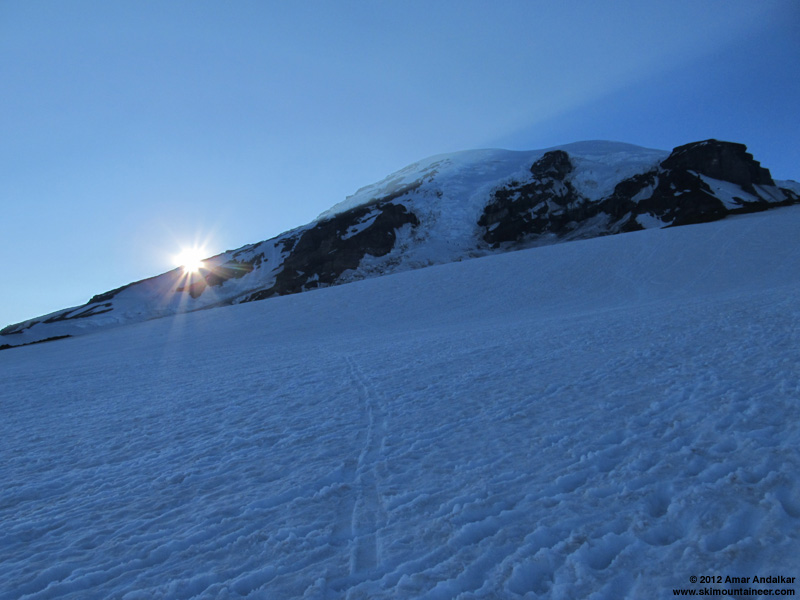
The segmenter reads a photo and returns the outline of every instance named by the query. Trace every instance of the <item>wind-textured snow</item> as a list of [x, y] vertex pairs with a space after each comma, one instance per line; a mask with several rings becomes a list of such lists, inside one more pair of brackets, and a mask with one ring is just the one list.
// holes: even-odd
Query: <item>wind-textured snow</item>
[[[0, 599], [84, 598], [555, 598], [669, 598], [673, 589], [709, 587], [689, 584], [690, 575], [800, 576], [797, 559], [800, 536], [800, 245], [800, 206], [701, 225], [645, 231], [508, 253], [242, 305], [190, 313], [0, 353]], [[797, 588], [762, 584], [758, 588]]]

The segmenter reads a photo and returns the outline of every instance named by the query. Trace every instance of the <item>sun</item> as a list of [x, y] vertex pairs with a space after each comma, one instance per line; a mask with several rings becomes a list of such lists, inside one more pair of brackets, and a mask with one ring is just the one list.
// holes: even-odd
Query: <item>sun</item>
[[204, 266], [203, 259], [206, 253], [205, 247], [196, 247], [184, 248], [182, 249], [179, 254], [174, 257], [174, 261], [176, 265], [182, 267], [185, 274], [192, 274], [196, 273]]

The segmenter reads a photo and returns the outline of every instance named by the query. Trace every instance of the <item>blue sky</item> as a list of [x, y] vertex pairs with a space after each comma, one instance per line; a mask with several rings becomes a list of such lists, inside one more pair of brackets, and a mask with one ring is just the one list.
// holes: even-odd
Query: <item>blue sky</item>
[[0, 258], [4, 267], [0, 311], [0, 326], [86, 302], [91, 295], [174, 268], [170, 258], [186, 245], [205, 240], [210, 255], [264, 239], [307, 222], [357, 189], [428, 155], [473, 148], [535, 149], [587, 139], [612, 139], [662, 149], [710, 137], [741, 142], [779, 179], [800, 179], [800, 34], [800, 4], [794, 0], [476, 2], [467, 0], [374, 2], [44, 1], [0, 0]]

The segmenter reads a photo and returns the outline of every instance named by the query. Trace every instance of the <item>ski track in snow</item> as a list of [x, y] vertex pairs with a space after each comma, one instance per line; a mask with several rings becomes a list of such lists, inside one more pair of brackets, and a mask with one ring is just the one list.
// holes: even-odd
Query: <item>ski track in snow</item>
[[[668, 232], [642, 232], [652, 244], [631, 255], [638, 238], [591, 240], [582, 253], [598, 260], [576, 284], [570, 250], [527, 251], [227, 309], [187, 315], [0, 354], [0, 452], [0, 599], [87, 598], [350, 598], [668, 598], [694, 574], [799, 576], [796, 557], [800, 535], [800, 410], [800, 257], [778, 220], [800, 220], [800, 211], [790, 211]], [[549, 301], [519, 267], [545, 254], [554, 260], [545, 278], [554, 291]], [[530, 296], [498, 293], [487, 272], [526, 290]], [[629, 261], [612, 261], [603, 249], [616, 244]], [[745, 242], [766, 227], [777, 239]], [[693, 271], [684, 263], [700, 252], [703, 258]], [[753, 256], [753, 245], [768, 248], [770, 255]], [[433, 309], [437, 297], [449, 310]], [[621, 282], [610, 291], [603, 281]]]
[[357, 491], [357, 496], [352, 515], [351, 534], [354, 542], [351, 558], [351, 575], [356, 575], [375, 568], [378, 560], [378, 546], [376, 532], [379, 522], [379, 517], [383, 512], [382, 501], [378, 487], [377, 463], [382, 451], [385, 422], [380, 410], [381, 402], [376, 400], [374, 391], [367, 381], [366, 377], [353, 359], [348, 357], [348, 369], [353, 386], [357, 390], [364, 415], [364, 445], [358, 457], [355, 482]]

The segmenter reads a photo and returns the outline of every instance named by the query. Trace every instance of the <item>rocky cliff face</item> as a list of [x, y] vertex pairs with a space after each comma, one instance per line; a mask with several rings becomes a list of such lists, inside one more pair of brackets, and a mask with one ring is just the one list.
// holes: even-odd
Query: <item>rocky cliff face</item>
[[592, 203], [580, 195], [568, 178], [575, 168], [564, 150], [556, 150], [547, 153], [530, 167], [531, 180], [523, 183], [515, 181], [494, 191], [477, 224], [484, 228], [483, 240], [497, 248], [504, 242], [521, 242], [532, 237], [550, 233], [558, 235], [566, 235], [590, 216], [591, 211], [587, 212]]
[[85, 305], [3, 328], [0, 348], [32, 343], [213, 306], [253, 301], [344, 283], [358, 279], [526, 247], [658, 227], [671, 227], [717, 220], [731, 214], [759, 211], [800, 202], [800, 185], [794, 182], [775, 182], [766, 168], [753, 158], [742, 144], [708, 140], [677, 147], [670, 153], [610, 142], [588, 142], [533, 152], [475, 151], [439, 156], [416, 163], [361, 191], [311, 223], [272, 239], [209, 258], [199, 274], [188, 276], [177, 270], [97, 295]]
[[287, 247], [287, 255], [273, 285], [243, 297], [240, 302], [260, 300], [275, 296], [296, 293], [323, 286], [335, 285], [345, 271], [356, 269], [366, 256], [383, 257], [394, 249], [397, 239], [397, 231], [406, 225], [413, 227], [419, 226], [419, 219], [403, 205], [384, 200], [370, 206], [354, 208], [322, 221], [299, 233], [296, 238], [290, 238]]
[[693, 224], [718, 220], [729, 214], [751, 212], [798, 202], [798, 194], [790, 189], [778, 188], [767, 170], [747, 152], [744, 145], [709, 140], [678, 147], [665, 159], [651, 169], [620, 181], [609, 196], [593, 201], [581, 195], [569, 180], [575, 168], [566, 152], [559, 150], [548, 152], [531, 167], [532, 180], [521, 182], [514, 181], [494, 191], [478, 223], [484, 229], [483, 240], [497, 248], [505, 242], [524, 243], [546, 235], [561, 237], [593, 237], [599, 226], [601, 235], [639, 230], [655, 223], [663, 227]]

